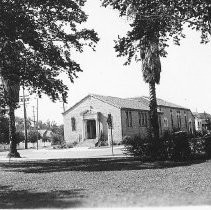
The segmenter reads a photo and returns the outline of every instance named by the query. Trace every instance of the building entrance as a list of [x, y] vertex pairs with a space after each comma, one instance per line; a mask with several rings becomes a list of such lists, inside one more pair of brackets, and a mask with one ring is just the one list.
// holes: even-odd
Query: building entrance
[[95, 139], [96, 137], [96, 121], [94, 120], [87, 120], [87, 139]]

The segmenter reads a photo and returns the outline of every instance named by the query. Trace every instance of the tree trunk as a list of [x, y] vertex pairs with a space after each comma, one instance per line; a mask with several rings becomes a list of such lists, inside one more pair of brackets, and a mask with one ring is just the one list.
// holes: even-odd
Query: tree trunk
[[151, 132], [152, 146], [153, 146], [152, 150], [152, 154], [153, 158], [157, 158], [158, 157], [159, 145], [159, 125], [158, 121], [157, 104], [156, 93], [155, 82], [151, 82], [149, 83], [150, 101], [150, 105], [149, 103], [150, 111], [150, 118]]
[[8, 157], [13, 157], [20, 158], [20, 154], [17, 151], [17, 145], [16, 138], [15, 134], [16, 134], [15, 122], [15, 118], [14, 109], [15, 111], [14, 105], [10, 105], [9, 108], [9, 134], [10, 148], [9, 152]]
[[17, 104], [19, 100], [19, 95], [20, 85], [18, 81], [13, 81], [7, 78], [2, 77], [3, 86], [4, 90], [4, 94], [5, 96], [6, 102], [9, 108], [9, 132], [10, 150], [8, 156], [9, 157], [15, 157], [19, 158], [20, 156], [20, 155], [17, 151], [16, 131], [15, 122], [15, 116], [14, 112], [17, 106]]

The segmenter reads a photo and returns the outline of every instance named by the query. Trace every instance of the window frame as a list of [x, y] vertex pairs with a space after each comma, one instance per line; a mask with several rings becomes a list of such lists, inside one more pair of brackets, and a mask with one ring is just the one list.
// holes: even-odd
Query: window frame
[[76, 121], [75, 117], [71, 117], [71, 125], [72, 131], [76, 131]]
[[133, 127], [132, 124], [132, 112], [130, 111], [125, 111], [126, 115], [126, 123], [127, 127]]
[[177, 123], [178, 129], [181, 129], [181, 114], [179, 110], [177, 112]]
[[148, 125], [148, 117], [146, 112], [138, 112], [139, 118], [139, 126], [142, 127], [147, 127]]
[[165, 123], [163, 124], [165, 128], [166, 128], [170, 127], [168, 126], [169, 122], [168, 124], [168, 118], [166, 117], [164, 117], [163, 122]]

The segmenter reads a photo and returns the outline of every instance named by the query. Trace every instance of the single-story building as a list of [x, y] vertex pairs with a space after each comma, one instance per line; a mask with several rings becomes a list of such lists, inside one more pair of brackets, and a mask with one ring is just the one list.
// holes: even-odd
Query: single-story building
[[[112, 134], [114, 142], [118, 143], [122, 140], [124, 136], [128, 136], [141, 135], [142, 137], [146, 137], [149, 130], [149, 97], [127, 98], [122, 98], [92, 94], [90, 94], [81, 100], [63, 113], [64, 123], [64, 137], [66, 142], [83, 142], [90, 139], [94, 140], [95, 143], [101, 138], [105, 139], [110, 145], [111, 139], [111, 131], [107, 122], [109, 113], [112, 119]], [[165, 101], [161, 99], [157, 99], [160, 131], [160, 136], [166, 130], [176, 131], [181, 130], [183, 131], [194, 132], [194, 118], [190, 109]]]
[[193, 114], [195, 118], [195, 127], [196, 131], [202, 132], [205, 131], [210, 131], [211, 129], [211, 115], [205, 112], [201, 113], [195, 112]]

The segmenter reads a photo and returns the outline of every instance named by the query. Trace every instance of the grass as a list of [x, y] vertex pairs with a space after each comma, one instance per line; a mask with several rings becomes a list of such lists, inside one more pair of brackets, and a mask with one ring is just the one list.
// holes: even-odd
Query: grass
[[82, 159], [67, 159], [43, 160], [26, 162], [20, 161], [0, 163], [0, 208], [60, 208], [83, 207], [113, 207], [162, 206], [195, 205], [211, 205], [211, 161], [206, 161], [179, 163], [167, 162], [144, 163], [132, 158], [96, 158]]

